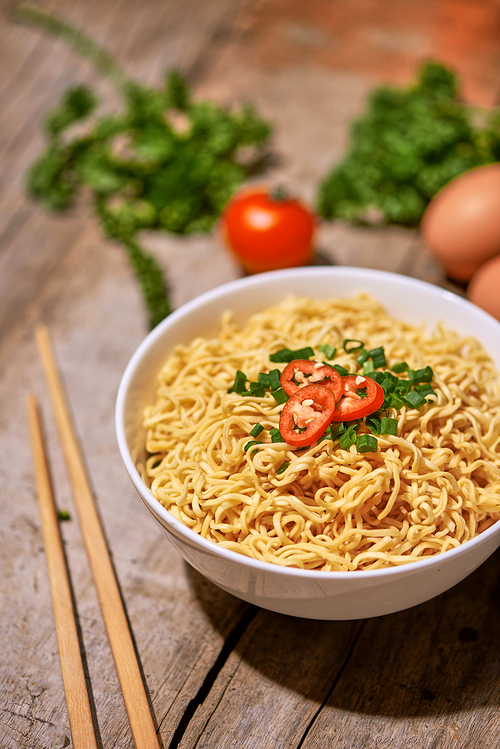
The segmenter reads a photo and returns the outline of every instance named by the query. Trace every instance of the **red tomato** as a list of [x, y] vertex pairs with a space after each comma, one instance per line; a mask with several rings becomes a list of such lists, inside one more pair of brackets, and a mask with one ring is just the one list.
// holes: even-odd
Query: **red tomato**
[[221, 216], [221, 227], [227, 243], [238, 258], [247, 272], [251, 273], [304, 265], [310, 262], [313, 253], [312, 244], [315, 227], [314, 215], [304, 206], [296, 200], [280, 195], [279, 191], [270, 192], [260, 189], [241, 192], [231, 200]]
[[285, 404], [280, 416], [279, 430], [284, 440], [292, 446], [301, 447], [311, 444], [323, 434], [330, 422], [335, 408], [335, 398], [331, 390], [318, 384], [312, 384], [298, 389]]
[[342, 377], [344, 387], [343, 396], [337, 404], [331, 420], [336, 422], [349, 421], [362, 418], [374, 412], [380, 408], [384, 400], [384, 392], [381, 386], [374, 380], [368, 377], [361, 375], [347, 375]]
[[289, 396], [293, 395], [298, 389], [310, 384], [319, 384], [329, 389], [334, 393], [335, 401], [339, 400], [343, 393], [343, 383], [341, 375], [334, 369], [328, 365], [324, 365], [314, 361], [298, 359], [289, 363], [282, 372], [280, 379], [280, 383], [282, 387]]

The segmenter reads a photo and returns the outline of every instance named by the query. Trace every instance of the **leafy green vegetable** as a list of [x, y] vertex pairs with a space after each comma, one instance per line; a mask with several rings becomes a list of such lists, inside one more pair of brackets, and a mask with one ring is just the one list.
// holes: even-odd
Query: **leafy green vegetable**
[[318, 189], [317, 201], [319, 214], [327, 219], [336, 217], [355, 222], [370, 222], [372, 214], [390, 223], [414, 225], [418, 223], [428, 202], [448, 181], [470, 168], [500, 160], [500, 123], [498, 115], [493, 115], [483, 128], [473, 125], [468, 109], [458, 100], [458, 80], [453, 72], [436, 62], [428, 62], [421, 68], [417, 84], [406, 89], [381, 87], [371, 93], [365, 113], [352, 124], [350, 145], [346, 155], [323, 180]]
[[251, 105], [234, 112], [209, 102], [194, 102], [185, 82], [177, 71], [169, 71], [162, 88], [154, 89], [128, 79], [108, 54], [80, 31], [58, 18], [33, 5], [20, 5], [16, 10], [17, 18], [34, 23], [66, 39], [115, 84], [123, 99], [122, 112], [91, 118], [83, 132], [71, 133], [70, 128], [94, 113], [98, 103], [95, 94], [85, 86], [75, 86], [65, 93], [58, 107], [46, 117], [44, 128], [48, 142], [45, 150], [29, 170], [26, 183], [28, 192], [50, 211], [61, 211], [68, 207], [80, 188], [85, 188], [92, 193], [94, 210], [106, 235], [124, 246], [140, 285], [153, 327], [171, 312], [167, 285], [157, 260], [140, 246], [138, 235], [141, 230], [164, 230], [177, 234], [210, 231], [227, 202], [246, 177], [251, 165], [244, 166], [240, 158], [241, 148], [262, 146], [270, 134], [270, 125], [258, 117]]
[[252, 429], [250, 432], [250, 435], [255, 438], [259, 436], [264, 430], [263, 424], [257, 423]]
[[270, 362], [278, 363], [288, 363], [296, 359], [308, 359], [314, 355], [314, 350], [309, 346], [300, 349], [294, 350], [283, 348], [269, 355]]
[[286, 471], [290, 464], [290, 461], [284, 461], [277, 470], [276, 473], [276, 475], [280, 475], [282, 473]]

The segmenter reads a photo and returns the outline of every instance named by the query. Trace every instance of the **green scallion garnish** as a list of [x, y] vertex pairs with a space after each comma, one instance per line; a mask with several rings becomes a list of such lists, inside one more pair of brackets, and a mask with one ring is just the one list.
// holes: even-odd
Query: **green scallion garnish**
[[250, 432], [250, 436], [254, 437], [255, 438], [259, 436], [264, 430], [263, 424], [257, 423], [252, 429]]
[[354, 425], [347, 428], [339, 437], [339, 443], [342, 449], [348, 450], [352, 445], [356, 443], [356, 436], [358, 425]]
[[414, 390], [410, 390], [409, 392], [402, 396], [403, 401], [411, 408], [419, 408], [426, 404], [426, 400], [418, 391]]
[[280, 430], [277, 428], [272, 428], [270, 429], [271, 441], [272, 443], [276, 443], [285, 442], [285, 441], [282, 436]]
[[270, 374], [268, 373], [263, 372], [259, 372], [257, 382], [266, 388], [270, 388]]
[[395, 436], [397, 435], [397, 431], [398, 423], [397, 419], [390, 417], [383, 416], [380, 420], [380, 434], [387, 434]]
[[279, 369], [274, 369], [269, 372], [269, 386], [271, 390], [277, 390], [280, 386], [280, 377], [281, 373]]
[[379, 346], [369, 351], [369, 354], [373, 362], [374, 369], [379, 369], [379, 368], [387, 366], [386, 358], [385, 353], [383, 346]]
[[409, 370], [409, 365], [405, 362], [401, 362], [396, 364], [391, 367], [392, 371], [396, 373], [400, 373], [405, 372]]
[[281, 387], [271, 392], [271, 394], [274, 398], [278, 404], [282, 404], [286, 403], [289, 397], [285, 391]]
[[277, 363], [288, 363], [296, 359], [310, 359], [314, 354], [314, 350], [310, 346], [295, 350], [292, 350], [285, 348], [279, 350], [269, 356], [270, 361]]
[[290, 461], [284, 461], [280, 466], [276, 472], [276, 475], [278, 475], [286, 471], [290, 464]]
[[345, 339], [342, 345], [346, 353], [353, 353], [357, 351], [361, 351], [364, 347], [364, 343], [357, 339]]
[[370, 355], [369, 351], [367, 349], [363, 349], [356, 359], [356, 361], [360, 366], [362, 365], [369, 359]]
[[432, 368], [429, 366], [425, 366], [427, 367], [421, 369], [408, 371], [408, 379], [412, 384], [421, 383], [430, 383], [434, 376]]
[[241, 393], [242, 396], [265, 397], [265, 387], [261, 383], [257, 382], [249, 382], [249, 389]]
[[401, 397], [395, 393], [388, 393], [384, 401], [382, 409], [392, 408], [391, 407], [397, 410], [401, 409], [405, 404]]
[[325, 354], [326, 358], [330, 360], [334, 358], [335, 354], [336, 354], [337, 348], [329, 344], [325, 343], [324, 343], [320, 345], [319, 350], [321, 353]]
[[374, 416], [367, 416], [365, 419], [365, 424], [372, 434], [377, 435], [381, 433], [381, 418]]
[[244, 445], [244, 449], [246, 452], [253, 447], [260, 445], [264, 444], [263, 443], [262, 441], [255, 440], [251, 440]]
[[228, 393], [234, 392], [241, 395], [244, 391], [247, 380], [247, 376], [242, 372], [238, 370], [236, 373], [234, 382], [232, 386], [228, 389]]
[[418, 384], [413, 388], [423, 396], [433, 395], [437, 395], [430, 384], [428, 383], [424, 383], [422, 384]]
[[333, 368], [342, 376], [348, 375], [349, 374], [349, 370], [338, 364], [334, 365], [333, 364]]
[[345, 422], [337, 422], [334, 427], [333, 422], [330, 426], [331, 438], [334, 440], [338, 438], [342, 433], [346, 431], [346, 427], [344, 423]]
[[359, 453], [376, 452], [378, 448], [378, 443], [376, 437], [371, 434], [364, 433], [357, 438], [356, 443], [356, 447]]

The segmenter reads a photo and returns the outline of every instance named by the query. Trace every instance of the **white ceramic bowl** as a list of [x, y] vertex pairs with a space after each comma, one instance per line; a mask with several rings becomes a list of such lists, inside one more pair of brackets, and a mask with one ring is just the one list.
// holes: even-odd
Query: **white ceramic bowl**
[[301, 617], [331, 620], [354, 619], [383, 615], [405, 609], [428, 600], [457, 584], [487, 559], [500, 544], [500, 522], [465, 544], [441, 555], [390, 569], [354, 572], [323, 572], [286, 568], [254, 560], [225, 549], [201, 537], [180, 523], [156, 500], [142, 480], [136, 467], [144, 453], [144, 431], [141, 424], [143, 408], [153, 402], [157, 374], [175, 344], [191, 341], [196, 335], [215, 335], [223, 311], [231, 308], [242, 322], [250, 314], [273, 304], [291, 293], [316, 298], [347, 297], [364, 290], [385, 305], [389, 313], [411, 323], [428, 323], [432, 328], [439, 319], [461, 333], [473, 335], [480, 340], [500, 368], [500, 324], [478, 308], [453, 293], [420, 281], [391, 273], [344, 267], [308, 267], [256, 275], [227, 284], [202, 295], [177, 310], [148, 335], [134, 354], [124, 374], [117, 397], [116, 426], [119, 448], [127, 471], [140, 496], [177, 550], [189, 564], [214, 583], [235, 596], [273, 611]]

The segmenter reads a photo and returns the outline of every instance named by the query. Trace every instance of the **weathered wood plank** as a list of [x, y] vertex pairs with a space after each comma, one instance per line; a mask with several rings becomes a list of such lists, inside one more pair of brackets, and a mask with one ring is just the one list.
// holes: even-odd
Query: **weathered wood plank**
[[362, 627], [362, 622], [321, 622], [288, 617], [261, 610], [243, 637], [218, 678], [210, 695], [191, 723], [179, 749], [218, 747], [225, 749], [242, 746], [246, 749], [274, 749], [298, 746], [301, 737], [314, 717], [319, 703], [326, 699], [331, 685], [341, 672]]
[[497, 553], [471, 576], [458, 586], [430, 602], [405, 612], [367, 621], [346, 668], [302, 745], [304, 749], [314, 749], [332, 744], [343, 749], [354, 746], [364, 749], [378, 746], [444, 749], [460, 746], [482, 749], [498, 745], [498, 705], [500, 697], [500, 643], [497, 635], [498, 605], [500, 585], [500, 554]]

